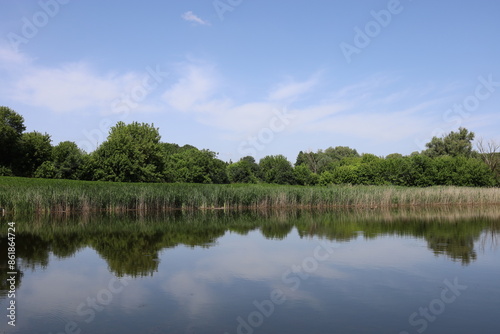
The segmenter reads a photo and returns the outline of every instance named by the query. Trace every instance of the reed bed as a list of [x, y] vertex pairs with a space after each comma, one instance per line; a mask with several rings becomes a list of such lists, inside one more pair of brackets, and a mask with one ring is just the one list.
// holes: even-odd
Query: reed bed
[[12, 177], [0, 177], [0, 207], [8, 211], [21, 212], [80, 212], [103, 211], [120, 212], [134, 210], [145, 212], [178, 209], [250, 209], [298, 207], [303, 208], [336, 207], [365, 207], [369, 208], [411, 206], [474, 205], [483, 205], [500, 204], [500, 188], [446, 187], [442, 186], [423, 188], [388, 186], [356, 186], [342, 185], [322, 187], [286, 186], [263, 184], [252, 185], [248, 184], [215, 185], [211, 184], [121, 183], [61, 180], [32, 179]]

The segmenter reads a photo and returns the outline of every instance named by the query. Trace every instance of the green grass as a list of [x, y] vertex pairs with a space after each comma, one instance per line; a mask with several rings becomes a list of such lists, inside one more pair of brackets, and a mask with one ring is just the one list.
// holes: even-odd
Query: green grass
[[37, 179], [10, 177], [0, 177], [0, 206], [8, 211], [21, 212], [72, 212], [109, 211], [120, 212], [129, 210], [150, 211], [158, 211], [174, 209], [222, 209], [309, 207], [379, 207], [445, 205], [479, 205], [500, 204], [500, 188], [435, 187], [417, 188], [390, 186], [332, 186], [324, 187], [284, 186], [263, 184], [251, 185], [176, 184], [160, 183], [122, 183]]

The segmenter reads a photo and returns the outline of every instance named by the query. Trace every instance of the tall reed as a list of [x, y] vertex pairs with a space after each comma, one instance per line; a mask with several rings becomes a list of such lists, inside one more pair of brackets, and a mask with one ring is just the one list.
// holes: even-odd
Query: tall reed
[[312, 208], [323, 207], [385, 207], [447, 205], [481, 205], [500, 204], [500, 188], [435, 187], [417, 188], [390, 186], [329, 186], [325, 187], [285, 186], [263, 184], [251, 185], [176, 184], [158, 183], [153, 184], [139, 183], [122, 183], [33, 179], [8, 177], [0, 177], [0, 206], [8, 211], [25, 212], [66, 212], [113, 211], [118, 212], [131, 210], [148, 211], [157, 211], [175, 209], [226, 209], [308, 207]]

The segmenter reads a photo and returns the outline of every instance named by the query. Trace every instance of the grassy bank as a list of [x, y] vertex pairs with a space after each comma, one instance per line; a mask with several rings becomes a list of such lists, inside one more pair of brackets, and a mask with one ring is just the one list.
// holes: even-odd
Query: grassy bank
[[78, 211], [83, 212], [104, 210], [117, 212], [129, 210], [152, 211], [175, 209], [221, 209], [304, 207], [377, 207], [443, 205], [479, 205], [500, 204], [500, 188], [433, 187], [425, 188], [418, 188], [387, 186], [333, 186], [325, 187], [283, 186], [259, 184], [255, 185], [172, 184], [120, 183], [20, 178], [14, 177], [0, 177], [0, 206], [8, 211], [21, 212], [59, 212]]

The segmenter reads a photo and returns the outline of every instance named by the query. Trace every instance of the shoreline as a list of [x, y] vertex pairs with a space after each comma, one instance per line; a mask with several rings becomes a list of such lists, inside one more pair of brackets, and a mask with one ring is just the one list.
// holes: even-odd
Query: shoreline
[[120, 212], [132, 211], [145, 212], [187, 210], [218, 211], [223, 210], [312, 209], [345, 208], [360, 208], [373, 209], [382, 208], [472, 206], [481, 206], [500, 205], [500, 188], [484, 188], [445, 186], [437, 186], [422, 188], [417, 187], [356, 185], [312, 186], [297, 186], [258, 184], [193, 184], [171, 183], [117, 183], [97, 181], [85, 181], [0, 177], [0, 208], [5, 209], [5, 213], [55, 213]]

